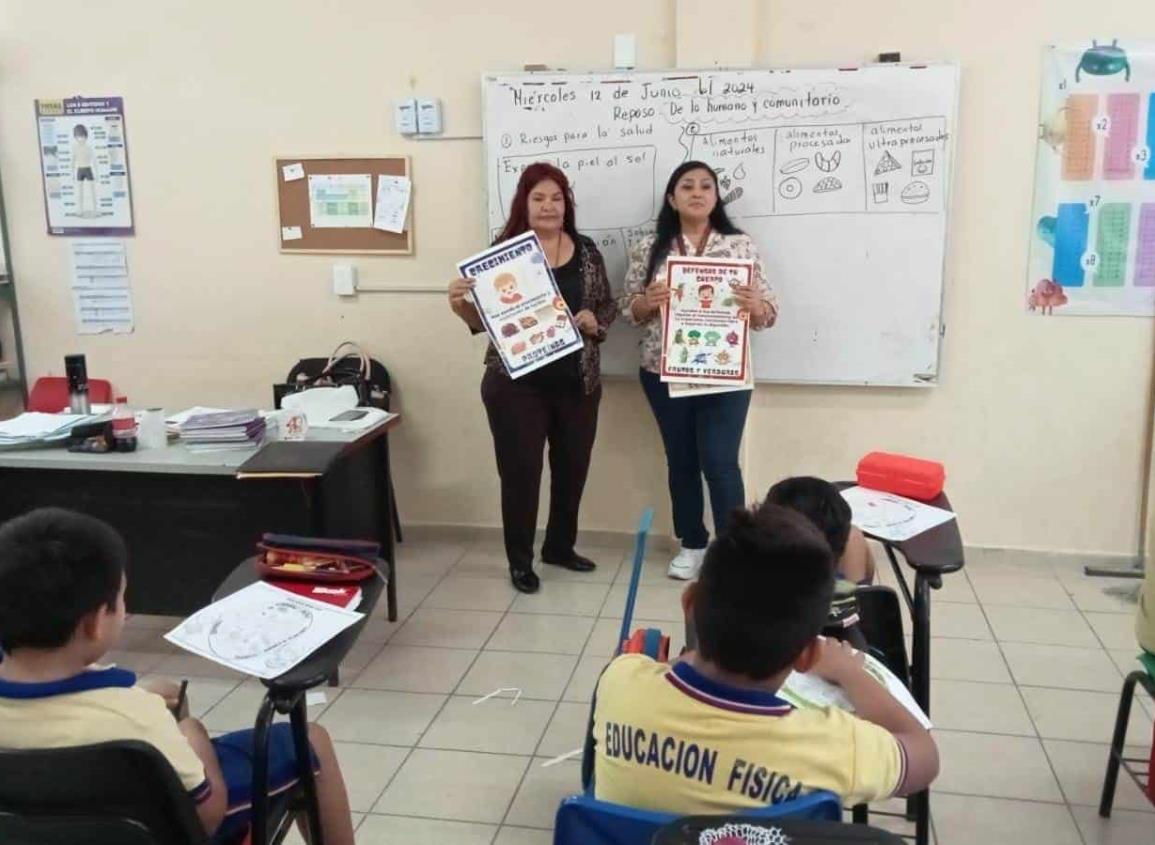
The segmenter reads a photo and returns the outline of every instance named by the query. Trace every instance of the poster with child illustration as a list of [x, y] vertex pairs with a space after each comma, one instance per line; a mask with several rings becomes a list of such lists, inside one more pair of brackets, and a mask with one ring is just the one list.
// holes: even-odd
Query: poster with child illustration
[[527, 232], [458, 263], [458, 269], [462, 277], [475, 279], [472, 297], [487, 331], [511, 378], [516, 379], [583, 348], [581, 337], [554, 279], [539, 241], [533, 232]]
[[124, 119], [124, 105], [121, 97], [77, 98], [60, 100], [39, 100], [35, 102], [48, 233], [52, 235], [132, 235], [134, 230]]
[[664, 382], [708, 386], [743, 387], [749, 380], [749, 340], [748, 314], [741, 310], [732, 292], [735, 287], [751, 284], [754, 266], [748, 261], [692, 258], [686, 257], [668, 260], [668, 282], [672, 295], [664, 315], [661, 378]]

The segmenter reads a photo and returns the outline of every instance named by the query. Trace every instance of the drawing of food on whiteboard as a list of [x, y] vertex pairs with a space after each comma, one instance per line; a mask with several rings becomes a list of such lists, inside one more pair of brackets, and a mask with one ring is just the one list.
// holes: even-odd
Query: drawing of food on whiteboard
[[793, 200], [797, 198], [802, 194], [803, 190], [802, 182], [797, 177], [791, 176], [781, 182], [778, 189], [779, 195], [785, 199]]
[[843, 183], [837, 177], [829, 176], [820, 180], [814, 185], [813, 192], [818, 194], [834, 192], [842, 189]]
[[836, 150], [828, 155], [824, 155], [821, 151], [815, 152], [815, 163], [819, 170], [829, 173], [834, 171], [840, 166], [841, 160], [841, 150]]
[[876, 166], [874, 172], [874, 176], [881, 176], [887, 173], [902, 169], [902, 165], [898, 161], [889, 151], [884, 151], [883, 155]]
[[930, 190], [928, 185], [924, 182], [920, 180], [916, 180], [907, 185], [902, 191], [900, 195], [901, 201], [909, 205], [915, 205], [924, 203], [930, 198]]
[[792, 175], [800, 172], [806, 169], [810, 163], [809, 157], [800, 157], [787, 162], [780, 168], [780, 172], [784, 175]]

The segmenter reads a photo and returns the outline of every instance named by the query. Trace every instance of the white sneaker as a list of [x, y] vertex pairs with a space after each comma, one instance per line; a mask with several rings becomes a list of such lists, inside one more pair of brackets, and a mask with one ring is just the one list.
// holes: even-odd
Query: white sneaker
[[671, 562], [668, 569], [668, 578], [683, 580], [691, 580], [695, 578], [702, 565], [707, 549], [691, 549], [683, 548]]

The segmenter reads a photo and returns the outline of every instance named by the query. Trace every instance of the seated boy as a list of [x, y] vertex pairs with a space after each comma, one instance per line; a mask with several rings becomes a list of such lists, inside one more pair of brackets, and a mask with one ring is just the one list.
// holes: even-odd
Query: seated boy
[[[596, 797], [628, 806], [677, 813], [723, 813], [786, 801], [814, 790], [830, 790], [850, 804], [918, 792], [938, 774], [938, 755], [932, 736], [862, 667], [862, 656], [845, 645], [818, 637], [826, 619], [833, 587], [833, 561], [829, 546], [817, 529], [796, 511], [765, 504], [756, 512], [736, 511], [727, 530], [710, 545], [697, 582], [689, 585], [683, 595], [684, 612], [696, 622], [699, 644], [670, 667], [638, 654], [619, 656], [606, 668], [597, 686], [592, 723], [594, 743], [594, 788]], [[791, 670], [812, 672], [844, 688], [858, 715], [835, 709], [796, 709], [775, 694]]]
[[872, 554], [861, 530], [851, 524], [851, 508], [833, 484], [820, 478], [800, 476], [785, 479], [772, 486], [767, 494], [766, 503], [781, 505], [801, 512], [823, 532], [835, 556], [837, 577], [858, 584], [873, 583], [875, 568]]
[[[137, 685], [132, 671], [92, 666], [115, 646], [125, 623], [126, 547], [113, 528], [94, 518], [58, 509], [41, 509], [7, 522], [0, 532], [0, 749], [57, 748], [120, 740], [141, 740], [154, 746], [170, 763], [194, 801], [203, 827], [216, 842], [234, 842], [247, 828], [250, 813], [252, 730], [210, 739], [203, 725], [191, 718], [177, 722], [168, 709], [172, 704], [147, 685]], [[331, 741], [322, 727], [310, 725], [322, 829], [327, 844], [352, 845], [354, 840], [347, 795]], [[269, 794], [290, 788], [296, 781], [296, 761], [288, 723], [274, 725], [270, 734]]]

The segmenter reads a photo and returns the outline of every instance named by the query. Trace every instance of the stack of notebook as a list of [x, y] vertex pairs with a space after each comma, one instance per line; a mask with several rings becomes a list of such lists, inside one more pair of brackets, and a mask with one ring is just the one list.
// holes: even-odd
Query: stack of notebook
[[193, 415], [180, 425], [180, 434], [183, 441], [193, 450], [241, 449], [257, 445], [263, 440], [266, 427], [265, 419], [254, 410], [241, 410], [210, 413]]

